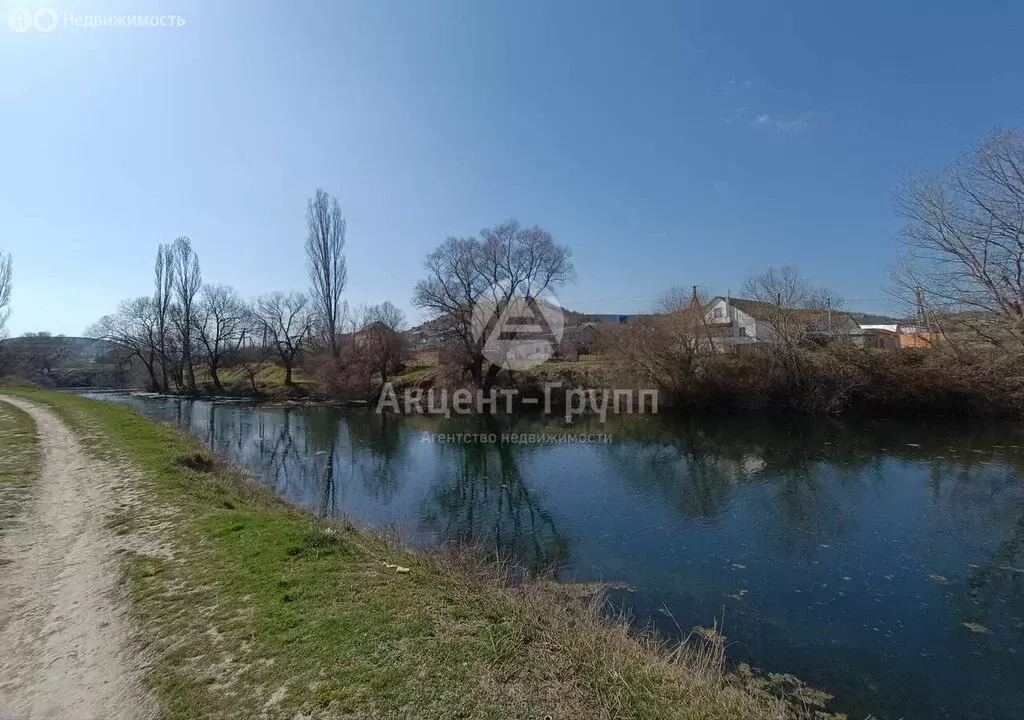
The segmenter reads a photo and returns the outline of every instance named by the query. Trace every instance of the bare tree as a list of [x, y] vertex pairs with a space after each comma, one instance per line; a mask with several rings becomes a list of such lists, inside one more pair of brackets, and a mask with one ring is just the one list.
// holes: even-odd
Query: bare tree
[[0, 250], [0, 339], [6, 338], [6, 322], [10, 314], [10, 304], [13, 281], [12, 265], [11, 256]]
[[712, 330], [704, 312], [709, 298], [695, 287], [688, 291], [682, 288], [673, 288], [662, 296], [658, 303], [658, 313], [633, 324], [607, 327], [602, 333], [602, 344], [635, 383], [639, 377], [650, 383], [655, 383], [668, 393], [684, 394], [703, 378], [716, 353]]
[[120, 352], [128, 356], [138, 358], [145, 368], [149, 379], [149, 389], [155, 392], [162, 392], [162, 387], [157, 372], [159, 368], [159, 342], [157, 312], [152, 298], [144, 297], [122, 301], [116, 314], [105, 316], [87, 331], [87, 336], [107, 340], [118, 346]]
[[396, 372], [406, 358], [408, 347], [404, 337], [401, 333], [405, 323], [404, 313], [388, 300], [378, 305], [369, 306], [365, 314], [365, 324], [359, 332], [360, 342], [366, 346], [367, 358], [373, 370], [380, 373], [382, 382], [387, 383], [391, 373]]
[[996, 131], [973, 153], [965, 156], [943, 174], [909, 179], [897, 196], [897, 210], [906, 222], [902, 233], [903, 257], [894, 274], [896, 294], [920, 313], [961, 327], [999, 347], [1024, 347], [1024, 134], [1016, 131]]
[[180, 347], [182, 367], [185, 382], [190, 392], [196, 392], [196, 386], [193, 362], [193, 342], [192, 331], [195, 321], [195, 301], [202, 284], [202, 278], [198, 258], [192, 248], [190, 238], [183, 236], [175, 240], [172, 251], [174, 260], [173, 282], [177, 303], [176, 323], [180, 339]]
[[197, 339], [205, 358], [215, 390], [219, 392], [223, 392], [223, 386], [219, 376], [219, 370], [227, 354], [235, 348], [245, 329], [246, 310], [244, 302], [233, 288], [223, 285], [207, 285], [202, 288], [196, 305], [195, 320], [195, 330]]
[[260, 394], [257, 379], [259, 375], [267, 365], [269, 358], [276, 352], [276, 348], [270, 345], [268, 339], [269, 335], [259, 315], [256, 303], [245, 307], [242, 322], [242, 329], [234, 345], [232, 353], [237, 366], [244, 372], [249, 382], [251, 394], [256, 397]]
[[425, 258], [427, 277], [416, 285], [414, 293], [414, 304], [429, 314], [436, 325], [444, 342], [450, 350], [461, 353], [462, 362], [475, 381], [483, 382], [483, 360], [482, 343], [473, 334], [473, 308], [481, 299], [486, 289], [486, 283], [477, 269], [476, 255], [477, 241], [472, 238], [459, 238], [451, 237]]
[[342, 214], [337, 200], [320, 188], [307, 204], [307, 237], [305, 246], [307, 258], [307, 265], [311, 286], [310, 296], [316, 324], [333, 357], [337, 357], [343, 319], [342, 295], [347, 281], [347, 270], [344, 252], [346, 237], [346, 222]]
[[775, 348], [791, 349], [801, 345], [812, 331], [827, 331], [832, 313], [838, 313], [842, 303], [838, 296], [826, 289], [817, 287], [802, 276], [796, 268], [785, 266], [780, 268], [772, 268], [747, 278], [744, 285], [745, 292], [750, 298], [761, 302], [767, 316], [766, 321], [773, 331]]
[[285, 370], [285, 386], [293, 386], [292, 374], [294, 366], [299, 355], [309, 341], [312, 325], [312, 318], [309, 308], [309, 299], [304, 293], [291, 293], [286, 295], [278, 291], [259, 298], [255, 307], [263, 329], [266, 333], [268, 341], [278, 356]]
[[47, 384], [60, 384], [56, 372], [59, 364], [70, 356], [73, 349], [70, 341], [63, 335], [54, 336], [48, 332], [30, 332], [23, 335], [23, 339], [19, 344], [14, 361], [24, 376]]
[[413, 302], [439, 322], [451, 345], [460, 349], [464, 356], [465, 368], [477, 383], [488, 390], [502, 368], [492, 364], [485, 373], [483, 348], [487, 338], [479, 335], [473, 321], [474, 307], [483, 300], [498, 318], [513, 298], [536, 302], [574, 277], [569, 249], [555, 244], [550, 234], [538, 227], [524, 228], [516, 220], [509, 220], [493, 228], [483, 230], [480, 238], [450, 238], [426, 258], [428, 276], [417, 284]]
[[168, 335], [170, 330], [171, 308], [174, 299], [175, 257], [171, 244], [161, 244], [158, 248], [154, 271], [154, 307], [156, 314], [160, 364], [163, 391], [167, 392], [169, 388], [168, 368], [171, 363], [168, 353]]

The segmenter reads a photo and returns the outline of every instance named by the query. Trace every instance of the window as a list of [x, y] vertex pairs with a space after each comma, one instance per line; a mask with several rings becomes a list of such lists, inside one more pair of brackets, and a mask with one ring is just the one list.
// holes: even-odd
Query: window
[[746, 337], [748, 336], [747, 329], [746, 327], [740, 326], [739, 329], [739, 336], [742, 337]]
[[713, 312], [713, 316], [716, 320], [724, 317], [724, 309], [720, 307], [716, 307]]

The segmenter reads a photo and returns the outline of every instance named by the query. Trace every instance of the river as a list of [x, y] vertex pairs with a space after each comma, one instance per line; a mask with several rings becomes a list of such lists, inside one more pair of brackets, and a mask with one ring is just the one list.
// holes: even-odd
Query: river
[[507, 554], [534, 568], [553, 568], [561, 580], [623, 582], [612, 599], [668, 635], [718, 623], [729, 641], [729, 658], [771, 671], [791, 673], [837, 696], [832, 710], [881, 718], [986, 718], [1005, 720], [1024, 718], [1024, 429], [1016, 424], [881, 421], [850, 423], [802, 419], [629, 417], [599, 422], [578, 418], [573, 432], [608, 433], [613, 442], [560, 444], [439, 442], [436, 433], [564, 433], [565, 427], [536, 418], [477, 418], [454, 420], [377, 414], [369, 410], [310, 407], [288, 409], [160, 397], [96, 394], [131, 406], [152, 418], [178, 423], [284, 498], [324, 516], [346, 517], [368, 526], [388, 529], [410, 544], [474, 541]]

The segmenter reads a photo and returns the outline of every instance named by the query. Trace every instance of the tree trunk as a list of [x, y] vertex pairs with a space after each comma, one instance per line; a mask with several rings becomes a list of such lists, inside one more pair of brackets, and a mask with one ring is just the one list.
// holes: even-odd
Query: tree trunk
[[500, 365], [495, 364], [491, 364], [488, 369], [487, 373], [483, 380], [482, 389], [484, 393], [489, 392], [495, 380], [502, 369]]
[[216, 364], [211, 364], [210, 370], [211, 372], [211, 378], [216, 392], [223, 393], [224, 389], [222, 384], [219, 378], [218, 372], [218, 368]]
[[191, 357], [189, 356], [186, 361], [185, 369], [186, 379], [189, 391], [194, 394], [196, 391], [196, 383], [194, 369], [191, 361]]
[[167, 392], [169, 388], [169, 378], [167, 368], [167, 357], [165, 337], [165, 330], [161, 328], [161, 334], [160, 349], [159, 353], [161, 373], [162, 385], [164, 389], [163, 392]]
[[285, 386], [291, 387], [293, 385], [292, 376], [292, 362], [285, 363], [285, 378], [284, 382]]
[[155, 371], [155, 361], [151, 358], [147, 363], [146, 359], [141, 356], [140, 357], [147, 370], [150, 380], [150, 390], [159, 393], [166, 391], [161, 390], [161, 387]]
[[483, 384], [483, 372], [482, 368], [483, 364], [483, 355], [476, 355], [467, 364], [467, 368], [469, 371], [472, 379], [478, 386]]

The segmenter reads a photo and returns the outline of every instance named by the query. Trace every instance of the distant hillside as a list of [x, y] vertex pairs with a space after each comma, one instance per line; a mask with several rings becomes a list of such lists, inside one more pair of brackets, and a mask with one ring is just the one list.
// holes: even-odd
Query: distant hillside
[[41, 335], [35, 334], [0, 340], [0, 374], [23, 378], [43, 385], [63, 387], [102, 387], [122, 384], [125, 380], [125, 366], [116, 359], [115, 345], [108, 341], [82, 337]]
[[94, 361], [115, 348], [114, 344], [109, 341], [84, 337], [43, 335], [31, 335], [0, 340], [0, 348], [14, 354], [51, 353], [62, 349], [63, 357], [68, 360], [80, 361]]

